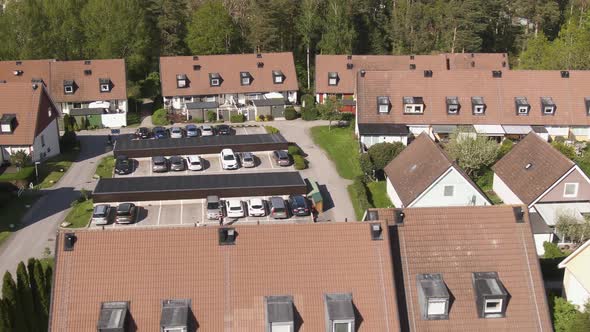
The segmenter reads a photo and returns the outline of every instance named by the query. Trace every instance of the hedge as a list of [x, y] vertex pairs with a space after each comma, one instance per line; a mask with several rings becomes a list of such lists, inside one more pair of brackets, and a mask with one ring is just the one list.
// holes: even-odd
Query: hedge
[[306, 161], [302, 155], [296, 154], [297, 155], [293, 155], [294, 167], [296, 170], [302, 170], [307, 168], [307, 164]]
[[289, 154], [294, 156], [295, 155], [302, 155], [303, 153], [302, 149], [299, 146], [295, 145], [290, 145], [288, 148], [288, 152]]
[[167, 113], [165, 109], [159, 109], [155, 111], [154, 112], [152, 116], [152, 124], [157, 126], [161, 126], [169, 124], [168, 121], [167, 117]]
[[272, 134], [280, 133], [280, 130], [272, 126], [264, 126], [266, 130], [267, 133]]
[[288, 106], [290, 107], [285, 108], [284, 113], [285, 119], [288, 120], [293, 120], [297, 119], [298, 115], [297, 111], [292, 106]]
[[312, 107], [307, 107], [302, 110], [301, 116], [303, 120], [307, 121], [311, 121], [316, 120], [319, 118], [319, 114], [315, 108], [316, 107], [310, 106]]
[[230, 122], [233, 123], [241, 123], [245, 122], [245, 116], [242, 114], [234, 114], [230, 116]]
[[207, 122], [216, 122], [217, 120], [217, 115], [215, 111], [208, 111], [207, 114]]
[[360, 175], [355, 177], [352, 186], [356, 197], [351, 197], [351, 199], [356, 200], [359, 204], [360, 208], [364, 211], [372, 207], [368, 199], [368, 191], [366, 185], [364, 176]]

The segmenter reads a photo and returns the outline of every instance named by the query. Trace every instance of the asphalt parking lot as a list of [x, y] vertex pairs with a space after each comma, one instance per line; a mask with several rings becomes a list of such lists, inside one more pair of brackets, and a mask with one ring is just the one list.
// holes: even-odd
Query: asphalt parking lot
[[[241, 167], [236, 170], [226, 170], [222, 169], [219, 154], [214, 154], [200, 155], [203, 160], [204, 169], [200, 171], [192, 171], [187, 169], [183, 171], [171, 171], [160, 173], [153, 172], [152, 169], [151, 158], [138, 158], [134, 159], [134, 169], [132, 173], [125, 175], [119, 175], [115, 174], [115, 177], [127, 177], [162, 176], [195, 175], [200, 175], [226, 173], [237, 173], [244, 172], [244, 173], [276, 171], [293, 171], [295, 166], [277, 166], [272, 157], [272, 151], [253, 152], [256, 160], [256, 166], [252, 168]], [[185, 167], [187, 166], [185, 161]]]
[[[204, 199], [197, 199], [193, 200], [167, 201], [139, 202], [133, 202], [140, 207], [138, 217], [136, 222], [132, 224], [117, 224], [112, 221], [107, 225], [100, 225], [90, 224], [91, 228], [103, 227], [107, 228], [112, 227], [116, 228], [121, 227], [158, 227], [219, 225], [219, 220], [208, 220], [206, 217], [206, 207]], [[224, 225], [237, 224], [270, 224], [293, 223], [308, 223], [313, 222], [313, 216], [301, 217], [292, 216], [287, 219], [274, 219], [268, 216], [262, 217], [254, 217], [248, 216], [241, 218], [224, 218]], [[253, 197], [233, 198], [234, 199], [240, 199], [244, 202]], [[116, 208], [117, 203], [110, 203], [112, 207]], [[245, 204], [243, 209], [247, 210]], [[268, 200], [268, 196], [263, 198]]]

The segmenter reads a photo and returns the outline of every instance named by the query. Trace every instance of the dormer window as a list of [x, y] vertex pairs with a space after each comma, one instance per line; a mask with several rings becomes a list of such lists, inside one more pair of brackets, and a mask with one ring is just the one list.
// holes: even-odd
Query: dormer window
[[516, 113], [518, 115], [528, 115], [530, 110], [530, 105], [528, 102], [526, 97], [515, 97], [515, 101]]
[[586, 97], [584, 101], [586, 109], [587, 116], [588, 115], [590, 115], [590, 97]]
[[97, 326], [97, 332], [118, 331], [125, 331], [127, 328], [128, 315], [129, 307], [129, 302], [104, 302], [101, 304], [100, 311]]
[[110, 79], [108, 78], [101, 78], [100, 80], [99, 78], [100, 92], [110, 92], [111, 90], [112, 84]]
[[404, 111], [405, 114], [423, 114], [424, 110], [424, 102], [422, 97], [411, 97], [405, 96], [407, 97], [403, 97]]
[[386, 114], [389, 113], [391, 104], [390, 105], [390, 101], [389, 97], [385, 96], [379, 96], [381, 97], [377, 97], [378, 111], [378, 113], [382, 114]]
[[176, 74], [177, 86], [179, 88], [187, 88], [188, 86], [188, 79], [186, 75], [187, 74], [178, 74], [177, 76]]
[[338, 73], [336, 72], [329, 72], [328, 75], [328, 85], [331, 86], [337, 86], [339, 81]]
[[486, 106], [483, 97], [475, 96], [477, 97], [471, 97], [472, 109], [473, 116], [474, 115], [484, 115], [485, 113]]
[[3, 114], [1, 118], [0, 119], [0, 132], [3, 134], [9, 134], [13, 133], [15, 128], [16, 128], [16, 114]]
[[191, 300], [187, 299], [176, 299], [172, 300], [166, 300], [162, 301], [162, 307], [160, 325], [160, 331], [165, 332], [187, 332], [189, 323], [189, 315]]
[[451, 115], [455, 115], [459, 114], [460, 105], [459, 102], [458, 97], [446, 97], [447, 114]]
[[420, 307], [422, 319], [427, 320], [437, 320], [448, 319], [449, 311], [449, 302], [450, 298], [448, 290], [444, 282], [441, 274], [419, 274], [417, 277], [418, 299]]
[[285, 78], [282, 72], [282, 71], [277, 70], [272, 72], [273, 78], [273, 83], [276, 84], [281, 84], [284, 82], [284, 78]]
[[477, 311], [480, 318], [492, 318], [505, 317], [508, 297], [508, 294], [498, 276], [497, 272], [474, 272], [472, 275], [472, 281], [476, 299], [475, 297]]
[[249, 72], [241, 72], [240, 74], [240, 78], [241, 84], [242, 86], [246, 85], [250, 85], [252, 80], [252, 77]]
[[64, 83], [64, 93], [67, 94], [73, 94], [74, 92], [74, 81], [72, 80], [64, 80], [63, 85]]
[[355, 326], [355, 320], [354, 309], [352, 301], [352, 294], [348, 293], [349, 294], [326, 294], [324, 295], [326, 319], [326, 332], [352, 332], [356, 331]]
[[545, 115], [555, 115], [556, 105], [554, 102], [551, 97], [541, 97], [541, 102], [542, 114]]
[[222, 81], [222, 79], [219, 73], [211, 73], [209, 74], [210, 86], [213, 87], [217, 87], [221, 85]]
[[294, 312], [293, 297], [289, 296], [266, 296], [264, 300], [266, 327], [266, 331], [271, 332], [294, 332]]

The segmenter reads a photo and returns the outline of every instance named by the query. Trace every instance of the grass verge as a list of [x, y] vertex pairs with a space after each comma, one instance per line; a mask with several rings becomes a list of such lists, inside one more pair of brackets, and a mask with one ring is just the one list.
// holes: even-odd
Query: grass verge
[[[39, 174], [39, 179], [40, 183], [38, 184], [37, 188], [42, 189], [51, 187], [60, 180], [70, 167], [77, 157], [80, 149], [77, 149], [72, 151], [64, 153], [49, 159], [43, 162], [38, 166]], [[34, 172], [34, 166], [33, 169]]]
[[126, 115], [127, 128], [128, 127], [137, 127], [140, 125], [141, 121], [141, 116], [139, 112], [128, 111]]
[[388, 196], [386, 190], [386, 181], [378, 181], [376, 182], [371, 182], [367, 183], [368, 193], [368, 199], [371, 204], [376, 208], [387, 208], [394, 207]]
[[112, 156], [108, 156], [103, 158], [97, 166], [95, 173], [95, 174], [101, 178], [112, 178], [115, 164], [115, 158]]
[[363, 215], [365, 211], [364, 210], [361, 206], [361, 205], [358, 199], [357, 200], [358, 194], [355, 189], [355, 185], [349, 185], [347, 188], [348, 193], [353, 207], [355, 212], [356, 220], [362, 220]]
[[335, 163], [337, 171], [341, 177], [352, 180], [355, 176], [362, 175], [358, 160], [359, 160], [358, 143], [354, 137], [354, 131], [352, 127], [338, 128], [333, 126], [330, 131], [328, 126], [320, 126], [311, 128], [311, 133], [315, 144], [319, 146], [327, 152], [330, 159]]
[[20, 198], [15, 195], [4, 199], [1, 203], [0, 210], [0, 246], [11, 234], [11, 233], [19, 229], [21, 225], [21, 220], [24, 215], [40, 196], [31, 194], [24, 194]]
[[64, 220], [72, 224], [67, 228], [82, 228], [87, 226], [90, 220], [92, 214], [93, 208], [93, 203], [92, 198], [84, 201], [79, 201], [77, 200], [72, 203], [72, 208]]

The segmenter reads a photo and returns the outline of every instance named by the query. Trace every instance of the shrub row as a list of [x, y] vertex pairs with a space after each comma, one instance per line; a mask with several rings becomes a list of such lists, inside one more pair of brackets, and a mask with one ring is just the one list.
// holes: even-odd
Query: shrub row
[[271, 115], [260, 115], [256, 117], [256, 120], [257, 122], [272, 121], [274, 120], [274, 117]]
[[230, 116], [230, 122], [233, 123], [241, 123], [245, 122], [246, 119], [244, 115], [242, 114], [235, 114]]
[[166, 110], [162, 108], [155, 111], [154, 112], [152, 116], [152, 121], [153, 125], [160, 126], [166, 125], [170, 123], [168, 123], [167, 114]]
[[297, 170], [302, 170], [307, 168], [307, 162], [303, 156], [299, 155], [293, 155], [294, 167]]
[[267, 133], [272, 134], [280, 133], [280, 130], [272, 126], [264, 126], [266, 130]]
[[298, 115], [298, 114], [294, 107], [290, 106], [286, 108], [285, 107], [284, 113], [285, 119], [288, 120], [293, 120], [297, 119]]
[[368, 199], [368, 191], [365, 180], [365, 177], [361, 175], [355, 177], [352, 186], [355, 197], [350, 198], [357, 201], [361, 210], [364, 211], [372, 207]]

